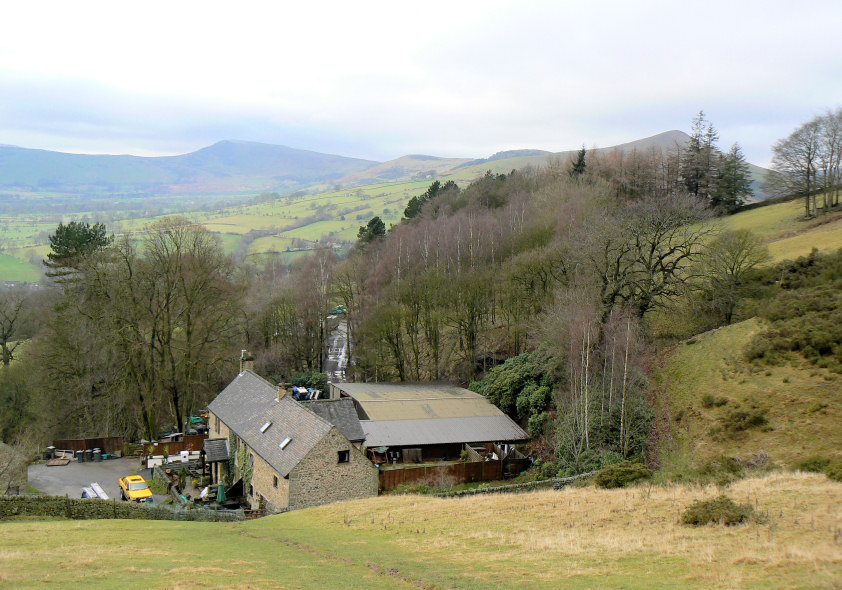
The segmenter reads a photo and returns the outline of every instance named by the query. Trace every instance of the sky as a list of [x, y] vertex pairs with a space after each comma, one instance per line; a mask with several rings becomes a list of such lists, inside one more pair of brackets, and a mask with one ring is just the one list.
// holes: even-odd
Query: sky
[[719, 132], [723, 151], [738, 141], [750, 162], [768, 166], [772, 144], [814, 116], [842, 106], [842, 61], [838, 44], [842, 1], [777, 2], [574, 1], [276, 2], [90, 2], [8, 2], [0, 29], [0, 144], [68, 152], [157, 155], [186, 153], [225, 139], [255, 141], [382, 161], [408, 154], [477, 158], [503, 150], [527, 148], [555, 151], [611, 146], [673, 129], [689, 131], [691, 120], [701, 109]]

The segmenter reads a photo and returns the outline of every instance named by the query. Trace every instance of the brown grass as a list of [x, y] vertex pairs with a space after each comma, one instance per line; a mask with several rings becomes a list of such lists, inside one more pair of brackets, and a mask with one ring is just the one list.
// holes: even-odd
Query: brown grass
[[[387, 497], [348, 504], [346, 508], [326, 507], [265, 520], [257, 525], [264, 533], [292, 531], [305, 520], [320, 530], [349, 530], [351, 537], [371, 539], [372, 535], [387, 538], [391, 549], [438, 565], [448, 564], [492, 585], [506, 586], [518, 579], [529, 580], [528, 586], [556, 586], [562, 581], [576, 581], [587, 588], [589, 580], [628, 576], [636, 578], [640, 588], [676, 575], [679, 587], [737, 587], [746, 584], [768, 587], [794, 587], [818, 582], [825, 585], [842, 580], [842, 544], [834, 535], [842, 526], [842, 485], [815, 474], [777, 473], [736, 483], [728, 492], [737, 502], [750, 502], [757, 510], [768, 514], [768, 524], [731, 527], [713, 526], [693, 528], [679, 524], [680, 513], [695, 500], [712, 498], [721, 493], [721, 488], [680, 485], [644, 486], [621, 490], [603, 490], [592, 487], [514, 495], [490, 495], [461, 499], [437, 499], [422, 497]], [[343, 513], [354, 514], [346, 526]], [[383, 560], [383, 551], [379, 544], [375, 548]]]
[[11, 587], [111, 587], [186, 588], [190, 587], [261, 588], [407, 588], [411, 587], [446, 588], [761, 588], [838, 587], [842, 580], [842, 485], [817, 474], [778, 472], [733, 483], [725, 492], [738, 503], [749, 503], [768, 517], [764, 524], [692, 527], [679, 524], [680, 513], [696, 500], [714, 498], [722, 489], [687, 485], [641, 486], [613, 491], [587, 487], [518, 494], [502, 494], [445, 499], [422, 496], [387, 496], [320, 507], [237, 524], [127, 521], [47, 522], [23, 521], [4, 524], [4, 543], [0, 545], [0, 585]]

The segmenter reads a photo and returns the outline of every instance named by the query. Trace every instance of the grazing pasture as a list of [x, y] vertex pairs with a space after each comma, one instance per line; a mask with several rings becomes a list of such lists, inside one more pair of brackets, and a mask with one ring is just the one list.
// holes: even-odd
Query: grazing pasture
[[222, 587], [229, 588], [560, 588], [832, 588], [842, 580], [842, 554], [838, 548], [842, 518], [842, 485], [817, 474], [774, 473], [735, 482], [724, 491], [737, 502], [751, 505], [766, 520], [734, 526], [712, 525], [693, 527], [680, 524], [681, 513], [695, 501], [717, 497], [723, 490], [715, 486], [673, 485], [604, 490], [591, 486], [517, 494], [495, 494], [446, 499], [423, 496], [387, 496], [324, 506], [238, 523], [115, 521], [20, 520], [3, 523], [4, 542], [0, 547], [0, 585], [17, 588], [72, 587], [111, 588], [125, 585], [152, 588]]

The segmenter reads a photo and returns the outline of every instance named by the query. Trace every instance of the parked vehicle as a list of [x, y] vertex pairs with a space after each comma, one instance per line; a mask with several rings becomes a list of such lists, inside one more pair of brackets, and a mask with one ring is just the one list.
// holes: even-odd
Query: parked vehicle
[[82, 488], [81, 498], [95, 498], [107, 500], [110, 499], [106, 493], [99, 483], [94, 482], [87, 486]]
[[121, 499], [140, 502], [145, 501], [151, 501], [152, 497], [152, 493], [143, 477], [139, 475], [131, 475], [119, 479], [121, 490]]

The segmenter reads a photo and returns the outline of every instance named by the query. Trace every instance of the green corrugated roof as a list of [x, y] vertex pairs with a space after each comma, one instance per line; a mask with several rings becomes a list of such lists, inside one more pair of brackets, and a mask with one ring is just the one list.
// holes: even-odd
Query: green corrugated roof
[[488, 417], [503, 415], [501, 411], [491, 404], [481, 395], [466, 389], [446, 384], [401, 384], [379, 383], [341, 383], [334, 386], [356, 400], [370, 420], [402, 420], [436, 418]]

